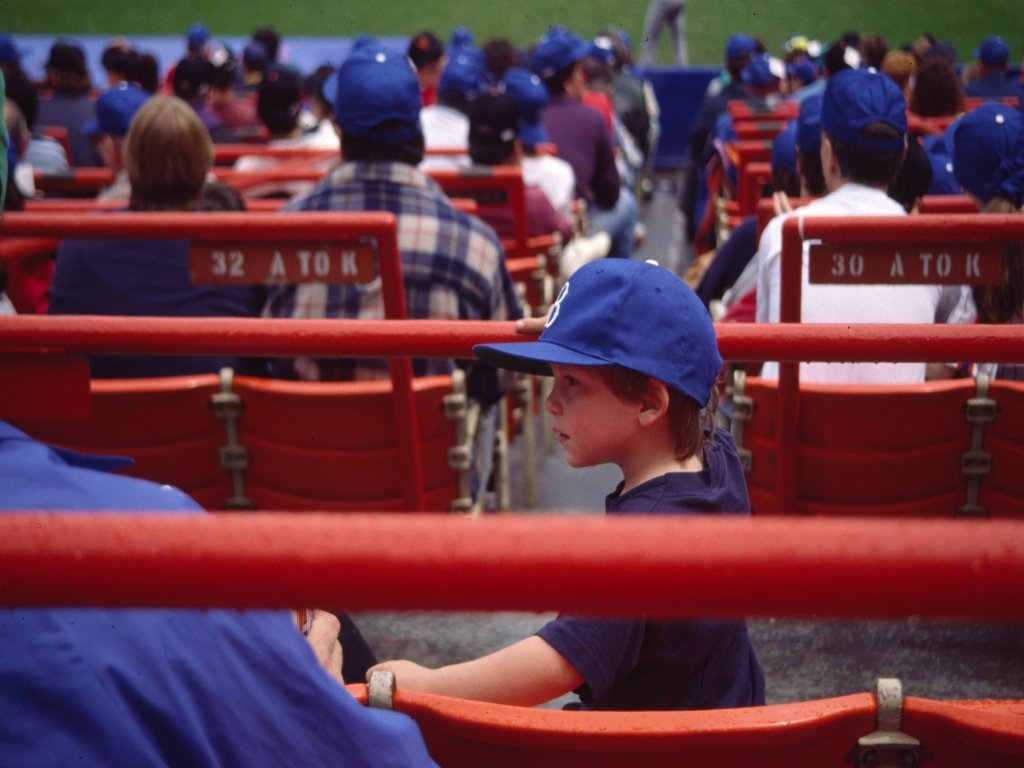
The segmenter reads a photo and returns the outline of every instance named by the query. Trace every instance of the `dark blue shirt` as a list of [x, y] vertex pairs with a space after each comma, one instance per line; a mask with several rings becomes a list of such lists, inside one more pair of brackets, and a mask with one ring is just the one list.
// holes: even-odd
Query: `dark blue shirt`
[[[748, 636], [745, 621], [650, 621], [641, 618], [605, 619], [580, 618], [562, 614], [537, 632], [585, 678], [578, 692], [582, 708], [612, 710], [694, 710], [764, 705], [764, 675]], [[620, 496], [618, 489], [606, 499], [608, 514], [676, 514], [717, 513], [749, 515], [749, 503], [744, 476], [734, 442], [728, 433], [717, 429], [713, 439], [705, 442], [705, 468], [695, 473], [671, 473], [645, 483]]]
[[[49, 314], [65, 315], [75, 314], [178, 317], [260, 317], [267, 290], [260, 286], [193, 285], [190, 278], [187, 240], [94, 239], [68, 239], [60, 244], [50, 291]], [[259, 363], [235, 357], [154, 356], [92, 356], [90, 360], [91, 376], [98, 378], [130, 378], [215, 372], [225, 365], [244, 373], [259, 373]]]

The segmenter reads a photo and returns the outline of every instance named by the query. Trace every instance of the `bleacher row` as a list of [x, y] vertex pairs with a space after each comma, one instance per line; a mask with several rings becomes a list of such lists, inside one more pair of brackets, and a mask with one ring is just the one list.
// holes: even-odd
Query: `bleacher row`
[[[746, 378], [733, 393], [747, 418], [734, 422], [748, 461], [754, 521], [668, 521], [634, 531], [603, 520], [586, 523], [510, 515], [470, 521], [421, 513], [428, 510], [468, 510], [460, 461], [469, 427], [460, 413], [458, 376], [413, 381], [410, 357], [470, 357], [472, 343], [517, 339], [510, 324], [405, 320], [393, 219], [385, 214], [104, 214], [40, 211], [6, 215], [0, 256], [14, 258], [43, 251], [59, 237], [191, 237], [194, 278], [265, 281], [279, 258], [288, 279], [325, 279], [306, 272], [312, 240], [332, 260], [370, 240], [369, 261], [354, 257], [352, 274], [328, 268], [331, 279], [382, 279], [389, 319], [375, 322], [38, 317], [0, 317], [0, 414], [46, 440], [94, 451], [137, 454], [139, 475], [180, 484], [210, 509], [347, 510], [341, 516], [215, 515], [204, 522], [22, 514], [0, 518], [0, 568], [5, 604], [213, 604], [233, 606], [309, 604], [311, 573], [336, 567], [318, 588], [351, 595], [350, 608], [625, 609], [682, 614], [908, 615], [1022, 620], [1017, 593], [1024, 577], [1020, 422], [1024, 385], [1008, 382], [951, 382], [855, 391], [799, 384], [798, 360], [969, 360], [1006, 363], [1024, 359], [1024, 337], [1015, 327], [801, 326], [794, 256], [807, 238], [826, 261], [839, 249], [871, 263], [894, 258], [888, 242], [918, 264], [925, 249], [967, 266], [957, 283], [992, 279], [986, 247], [1024, 234], [1019, 217], [964, 215], [882, 222], [816, 220], [785, 227], [783, 254], [783, 323], [775, 327], [719, 327], [722, 356], [731, 361], [782, 360], [779, 384]], [[766, 764], [821, 764], [1017, 765], [1024, 756], [1024, 706], [1019, 702], [943, 702], [900, 697], [886, 681], [879, 692], [746, 710], [700, 713], [577, 713], [523, 710], [398, 691], [390, 705], [414, 716], [441, 764], [570, 765], [583, 758], [593, 765], [748, 764], [753, 752]], [[83, 354], [144, 353], [376, 356], [392, 358], [391, 381], [372, 385], [271, 382], [224, 374], [175, 380], [89, 381]], [[528, 261], [532, 298], [543, 310], [559, 277], [544, 258], [533, 257], [520, 240], [509, 252]], [[506, 423], [531, 452], [535, 383], [525, 379]], [[554, 587], [552, 564], [579, 558], [578, 578]], [[229, 247], [245, 256], [239, 276], [216, 260]], [[296, 436], [291, 409], [304, 409], [312, 431]], [[416, 517], [356, 515], [386, 509], [418, 512]], [[169, 596], [160, 567], [177, 573], [175, 594]], [[73, 589], [44, 575], [65, 573], [74, 567]], [[1011, 519], [953, 521], [957, 514]], [[883, 594], [896, 577], [909, 586]]]

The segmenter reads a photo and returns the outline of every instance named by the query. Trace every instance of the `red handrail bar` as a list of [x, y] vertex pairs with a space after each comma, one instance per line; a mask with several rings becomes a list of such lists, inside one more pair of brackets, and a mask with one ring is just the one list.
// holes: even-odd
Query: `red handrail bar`
[[[473, 344], [526, 341], [535, 337], [517, 333], [513, 322], [462, 320], [345, 320], [246, 318], [197, 318], [17, 315], [0, 317], [0, 353], [50, 351], [103, 354], [159, 354], [285, 356], [303, 355], [369, 357], [473, 357]], [[1024, 329], [1012, 325], [772, 324], [723, 324], [716, 325], [720, 353], [726, 360], [751, 361], [755, 360], [857, 362], [964, 360], [1011, 362], [1024, 359]]]
[[1013, 598], [1024, 590], [1024, 521], [1007, 521], [703, 517], [507, 516], [470, 519], [441, 514], [333, 515], [324, 513], [233, 515], [72, 514], [18, 513], [0, 515], [0, 603], [8, 606], [69, 605], [275, 607], [310, 604], [345, 605], [348, 610], [398, 609], [571, 611], [597, 615], [895, 617], [1024, 621], [1024, 601]]
[[[917, 247], [932, 247], [941, 250], [953, 244], [979, 244], [1002, 240], [1024, 238], [1024, 216], [1013, 214], [965, 214], [954, 216], [927, 214], [905, 216], [826, 217], [818, 216], [804, 217], [797, 214], [783, 222], [780, 261], [780, 322], [799, 323], [801, 319], [803, 241], [808, 240], [824, 240], [831, 244], [850, 245], [890, 245], [912, 244]], [[780, 362], [777, 413], [779, 436], [779, 459], [776, 466], [781, 505], [785, 508], [796, 508], [799, 417], [799, 364], [795, 362]], [[967, 355], [941, 359], [981, 360], [970, 351]], [[896, 325], [897, 333], [906, 326]], [[1023, 333], [1018, 325], [1014, 330]]]

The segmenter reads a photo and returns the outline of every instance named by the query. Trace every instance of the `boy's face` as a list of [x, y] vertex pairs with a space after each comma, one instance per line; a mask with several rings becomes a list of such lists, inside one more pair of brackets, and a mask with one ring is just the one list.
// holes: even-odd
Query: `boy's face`
[[554, 387], [546, 402], [546, 408], [553, 418], [553, 429], [564, 449], [567, 463], [574, 467], [584, 467], [612, 463], [622, 466], [628, 458], [626, 448], [630, 443], [628, 437], [637, 424], [637, 404], [624, 401], [614, 394], [594, 369], [589, 367], [553, 365]]

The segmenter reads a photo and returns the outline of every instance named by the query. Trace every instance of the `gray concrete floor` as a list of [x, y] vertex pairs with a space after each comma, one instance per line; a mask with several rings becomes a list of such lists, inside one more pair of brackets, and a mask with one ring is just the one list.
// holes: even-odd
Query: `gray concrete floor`
[[[873, 691], [877, 677], [900, 677], [905, 694], [947, 700], [967, 698], [1024, 698], [1024, 627], [965, 624], [930, 624], [921, 622], [803, 621], [760, 618], [748, 622], [752, 639], [766, 674], [768, 703], [799, 701]], [[432, 667], [466, 660], [498, 649], [535, 631], [554, 614], [507, 613], [379, 613], [355, 615], [355, 620], [379, 659], [409, 658]], [[533, 513], [570, 512], [595, 515], [603, 511], [604, 497], [622, 478], [611, 465], [580, 470], [568, 469], [560, 455], [541, 455], [537, 466], [538, 504]], [[682, 237], [682, 221], [677, 207], [678, 179], [670, 174], [654, 178], [654, 196], [641, 207], [642, 220], [647, 226], [647, 238], [635, 257], [655, 260], [681, 274], [691, 258]], [[513, 482], [512, 510], [525, 510], [521, 483]], [[511, 447], [513, 479], [523, 466], [518, 444]], [[572, 697], [563, 697], [546, 706], [559, 707]], [[538, 437], [543, 426], [538, 418]]]

